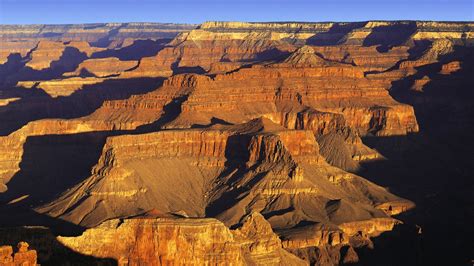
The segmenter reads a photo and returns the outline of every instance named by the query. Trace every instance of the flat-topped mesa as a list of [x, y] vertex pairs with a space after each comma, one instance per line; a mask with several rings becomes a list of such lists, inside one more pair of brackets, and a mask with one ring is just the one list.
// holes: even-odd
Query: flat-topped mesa
[[66, 46], [63, 43], [59, 42], [41, 41], [33, 50], [31, 54], [31, 59], [25, 65], [32, 68], [32, 69], [39, 70], [50, 68], [53, 61], [58, 61], [62, 55]]
[[453, 61], [442, 65], [439, 73], [444, 75], [448, 75], [456, 72], [462, 69], [461, 62], [459, 61]]
[[92, 75], [98, 77], [118, 76], [122, 73], [135, 67], [138, 65], [138, 61], [132, 61], [134, 60], [126, 61], [122, 61], [115, 57], [107, 57], [109, 58], [92, 59], [88, 59], [79, 64], [76, 70], [73, 72], [62, 74], [65, 76], [79, 76], [83, 74], [86, 75]]
[[[167, 127], [189, 127], [194, 124], [207, 125], [211, 123], [211, 119], [217, 118], [230, 123], [240, 123], [245, 122], [255, 117], [275, 113], [301, 110], [308, 107], [318, 110], [342, 114], [349, 125], [359, 130], [363, 134], [396, 135], [419, 131], [412, 107], [396, 102], [389, 94], [385, 88], [386, 84], [379, 80], [365, 78], [363, 72], [355, 67], [345, 64], [335, 64], [327, 66], [294, 68], [282, 63], [266, 66], [258, 65], [248, 68], [243, 68], [228, 74], [219, 74], [212, 78], [202, 78], [200, 83], [193, 84], [194, 88], [187, 99], [181, 106], [182, 111], [176, 120], [171, 122]], [[302, 52], [310, 50], [304, 47]]]
[[87, 41], [70, 41], [66, 42], [63, 42], [69, 47], [77, 48], [80, 51], [85, 53], [89, 58], [95, 53], [105, 51], [107, 48], [93, 46]]
[[[244, 264], [261, 265], [306, 265], [304, 261], [282, 249], [280, 240], [263, 217], [254, 214], [245, 221], [241, 227], [235, 230], [230, 230], [217, 220], [213, 219], [154, 218], [143, 218], [107, 221], [95, 228], [86, 230], [81, 236], [73, 237], [58, 237], [59, 242], [77, 252], [101, 258], [115, 258], [119, 264], [190, 264], [194, 265], [211, 264], [223, 264], [240, 265]], [[190, 235], [194, 236], [192, 238], [186, 237]]]
[[[172, 131], [163, 131], [135, 136], [137, 135], [127, 135], [108, 138], [104, 148], [105, 153], [114, 154], [114, 163], [120, 164], [138, 156], [142, 158], [152, 158], [193, 157], [201, 159], [209, 158], [213, 158], [225, 160], [225, 156], [227, 140], [231, 132], [220, 131], [198, 130], [192, 130], [184, 131], [174, 130]], [[215, 162], [219, 164], [224, 164], [222, 163]]]
[[[93, 226], [109, 218], [135, 215], [144, 209], [156, 209], [163, 213], [183, 211], [192, 217], [201, 217], [215, 208], [213, 204], [232, 187], [240, 188], [243, 199], [229, 202], [230, 208], [217, 211], [219, 219], [230, 225], [237, 223], [247, 213], [240, 211], [245, 209], [257, 211], [275, 212], [287, 205], [272, 205], [273, 199], [280, 196], [284, 203], [289, 195], [302, 197], [303, 202], [318, 194], [324, 197], [344, 196], [344, 187], [362, 186], [361, 191], [368, 191], [372, 198], [368, 200], [366, 195], [358, 195], [367, 208], [372, 208], [372, 214], [362, 211], [354, 216], [358, 219], [369, 219], [373, 216], [386, 216], [385, 212], [369, 207], [372, 201], [379, 204], [400, 199], [378, 187], [350, 174], [329, 166], [318, 154], [318, 146], [312, 131], [288, 130], [266, 119], [258, 119], [242, 125], [228, 126], [216, 125], [209, 129], [169, 130], [145, 134], [108, 137], [98, 164], [94, 168], [91, 176], [56, 200], [36, 210], [85, 226]], [[293, 216], [306, 208], [305, 204], [296, 204]], [[180, 198], [175, 198], [176, 188], [186, 192]], [[283, 221], [276, 215], [272, 221], [272, 225], [278, 225]], [[297, 223], [302, 217], [297, 216], [291, 219], [290, 226]], [[312, 219], [327, 219], [315, 214]], [[362, 207], [354, 206], [356, 210]]]
[[145, 57], [141, 58], [137, 67], [133, 70], [121, 73], [120, 77], [123, 78], [148, 77], [168, 77], [173, 75], [173, 71], [172, 66], [176, 61], [179, 56], [176, 51], [172, 48], [164, 48], [155, 56], [149, 57]]
[[[153, 123], [164, 117], [177, 115], [180, 110], [181, 103], [185, 101], [190, 92], [194, 89], [195, 84], [199, 82], [204, 82], [209, 79], [208, 77], [194, 74], [181, 74], [170, 77], [164, 81], [162, 85], [151, 91], [143, 94], [135, 95], [123, 100], [110, 100], [104, 101], [100, 107], [90, 115], [81, 119], [87, 121], [100, 121], [112, 126], [116, 129], [134, 129], [140, 126]], [[160, 123], [156, 128], [163, 127]]]
[[[25, 163], [24, 157], [26, 152], [30, 156], [42, 156], [41, 153], [48, 149], [47, 146], [54, 146], [56, 150], [67, 149], [72, 146], [81, 147], [83, 145], [92, 145], [89, 147], [82, 147], [82, 148], [89, 149], [102, 142], [104, 131], [109, 131], [114, 129], [114, 125], [107, 124], [102, 121], [85, 121], [61, 119], [45, 119], [31, 122], [20, 129], [7, 136], [0, 136], [0, 169], [0, 190], [7, 190], [3, 184], [8, 184], [9, 181], [14, 180], [16, 175], [21, 174], [21, 163]], [[28, 182], [24, 182], [24, 188], [37, 183], [44, 184], [41, 179], [31, 178]], [[89, 140], [84, 143], [75, 144], [81, 139], [81, 135], [86, 135], [90, 134]], [[56, 139], [59, 141], [54, 144], [50, 143]], [[83, 156], [88, 156], [84, 152]], [[96, 133], [97, 137], [92, 136]], [[80, 148], [76, 151], [79, 153]], [[52, 175], [46, 178], [51, 178]], [[65, 139], [65, 141], [60, 140]]]
[[78, 91], [90, 85], [94, 85], [103, 82], [103, 80], [98, 78], [92, 77], [73, 77], [69, 78], [55, 79], [50, 80], [40, 81], [20, 81], [17, 83], [17, 87], [32, 89], [41, 89], [54, 99], [61, 96], [69, 96]]
[[[170, 130], [138, 135], [125, 135], [108, 138], [98, 163], [93, 169], [91, 177], [66, 194], [58, 201], [40, 209], [54, 215], [59, 215], [73, 222], [90, 226], [109, 218], [126, 215], [132, 215], [141, 209], [155, 208], [165, 212], [171, 212], [178, 208], [193, 216], [202, 216], [206, 203], [205, 193], [208, 185], [227, 164], [249, 167], [263, 163], [269, 163], [270, 168], [279, 164], [278, 172], [288, 181], [292, 180], [295, 182], [303, 180], [302, 170], [298, 168], [298, 163], [317, 164], [325, 164], [324, 160], [317, 153], [318, 147], [313, 134], [309, 131], [290, 131], [277, 125], [264, 125], [272, 122], [262, 122], [252, 121], [245, 125], [228, 126], [221, 128], [201, 130]], [[174, 199], [170, 193], [172, 184], [180, 184], [189, 188], [189, 195], [181, 199]], [[139, 167], [144, 161], [161, 168], [161, 176], [149, 176], [153, 169], [146, 167]], [[74, 211], [69, 212], [68, 208], [79, 199], [83, 199]], [[126, 204], [130, 198], [136, 199], [136, 206]], [[92, 202], [101, 202], [98, 207], [88, 208]], [[150, 200], [160, 194], [161, 201]], [[101, 208], [107, 208], [107, 213], [101, 213]], [[190, 174], [197, 171], [200, 175]], [[176, 176], [169, 180], [167, 176]], [[154, 185], [157, 181], [160, 185]], [[185, 203], [189, 201], [195, 204]]]
[[[91, 47], [81, 42], [74, 42], [68, 43], [49, 41], [44, 40], [39, 42], [29, 53], [29, 59], [26, 63], [25, 66], [38, 71], [53, 71], [58, 70], [71, 71], [81, 62], [87, 58], [87, 55], [91, 53]], [[25, 78], [27, 77], [20, 76], [20, 78]]]
[[269, 22], [265, 23], [241, 22], [235, 22], [213, 21], [209, 21], [201, 24], [197, 29], [203, 29], [208, 30], [217, 29], [215, 30], [224, 29], [249, 30], [264, 30], [281, 29], [285, 31], [289, 31], [291, 30], [298, 31], [311, 29], [314, 30], [328, 30], [335, 24], [343, 24], [341, 23], [334, 23], [330, 22], [324, 23], [285, 22], [279, 22], [273, 23]]
[[[20, 81], [18, 91], [24, 90], [27, 96], [17, 103], [1, 108], [0, 113], [4, 115], [3, 126], [3, 134], [9, 134], [23, 126], [30, 121], [39, 123], [33, 128], [40, 128], [41, 120], [47, 118], [63, 118], [77, 124], [92, 125], [102, 125], [95, 130], [128, 129], [134, 129], [138, 126], [156, 121], [160, 117], [163, 106], [175, 96], [178, 92], [162, 93], [167, 90], [154, 91], [163, 81], [159, 79], [130, 79], [126, 80], [115, 78], [106, 79], [91, 77], [85, 78], [74, 77], [63, 79], [56, 79], [34, 82]], [[153, 104], [159, 111], [141, 112], [135, 112], [134, 107], [143, 103], [142, 98]], [[125, 107], [127, 112], [112, 112], [109, 107]], [[150, 91], [154, 92], [148, 98], [143, 95]], [[64, 132], [58, 131], [50, 134], [61, 134]], [[31, 93], [36, 96], [31, 96], [27, 88], [31, 88]], [[156, 101], [158, 97], [164, 98], [162, 101]], [[134, 105], [129, 102], [134, 100]], [[134, 115], [138, 118], [134, 121]]]
[[6, 191], [7, 187], [5, 184], [9, 182], [16, 172], [20, 170], [20, 166], [19, 165], [22, 159], [23, 149], [24, 140], [21, 141], [17, 138], [4, 137], [0, 137], [0, 148], [1, 152], [0, 161], [0, 188], [1, 192]]
[[142, 124], [126, 123], [122, 124], [114, 123], [108, 123], [107, 121], [97, 120], [67, 119], [44, 119], [31, 122], [7, 136], [0, 136], [0, 149], [1, 153], [0, 160], [0, 184], [6, 184], [14, 175], [20, 171], [20, 164], [23, 158], [25, 148], [23, 147], [29, 138], [39, 138], [42, 136], [60, 135], [64, 136], [91, 132], [110, 131], [116, 129], [133, 129]]
[[[72, 71], [75, 66], [82, 60], [97, 52], [103, 51], [107, 48], [94, 47], [85, 41], [76, 41], [66, 42], [34, 39], [28, 42], [20, 37], [20, 41], [15, 40], [2, 42], [2, 46], [0, 48], [0, 62], [7, 62], [15, 64], [15, 56], [18, 56], [22, 61], [26, 61], [25, 66], [31, 68], [33, 70], [46, 72], [53, 70], [57, 70], [60, 68], [66, 68], [67, 71]], [[22, 80], [29, 79], [28, 72], [22, 71], [20, 76], [16, 76]], [[14, 75], [18, 73], [9, 73], [6, 75]], [[41, 77], [40, 74], [32, 77]]]
[[[37, 127], [38, 123], [31, 123], [22, 129], [15, 132], [8, 136], [0, 136], [0, 148], [1, 152], [0, 161], [0, 168], [2, 169], [0, 172], [0, 184], [4, 184], [8, 183], [13, 176], [20, 170], [20, 163], [22, 159], [23, 151], [23, 146], [26, 141], [27, 137], [31, 135], [38, 135], [47, 134], [48, 130], [53, 130], [51, 131], [56, 132], [51, 125], [47, 125], [46, 123], [41, 123], [41, 126]], [[2, 186], [6, 191], [6, 186]]]
[[[217, 166], [223, 166], [226, 161], [231, 160], [241, 163], [254, 164], [261, 161], [276, 162], [296, 159], [299, 162], [312, 163], [316, 164], [325, 162], [318, 155], [318, 145], [311, 131], [301, 130], [289, 130], [278, 125], [265, 118], [259, 118], [242, 125], [232, 126], [219, 126], [202, 130], [197, 129], [183, 130], [169, 130], [137, 135], [126, 135], [108, 138], [104, 148], [104, 154], [114, 154], [113, 163], [119, 165], [138, 156], [142, 158], [161, 158], [188, 157], [195, 158], [198, 162], [202, 160], [202, 165]], [[107, 167], [111, 167], [107, 163], [111, 157], [106, 157], [99, 161], [104, 165], [99, 164], [94, 172], [98, 173]]]
[[339, 226], [345, 234], [354, 235], [361, 231], [368, 235], [377, 236], [386, 231], [390, 231], [397, 225], [403, 223], [400, 221], [395, 219], [387, 218], [376, 218], [369, 221], [357, 221], [344, 223], [339, 225]]

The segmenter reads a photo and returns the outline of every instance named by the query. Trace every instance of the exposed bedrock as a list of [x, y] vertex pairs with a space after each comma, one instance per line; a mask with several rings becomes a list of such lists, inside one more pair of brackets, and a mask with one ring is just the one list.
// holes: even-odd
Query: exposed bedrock
[[[473, 22], [370, 21], [353, 23], [268, 23], [208, 22], [198, 25], [123, 23], [74, 25], [1, 25], [0, 30], [0, 192], [1, 225], [45, 225], [57, 232], [76, 233], [87, 228], [80, 236], [48, 237], [31, 227], [1, 229], [0, 236], [8, 246], [26, 240], [38, 253], [38, 263], [60, 264], [69, 258], [85, 263], [174, 264], [235, 264], [284, 265], [305, 263], [324, 265], [364, 262], [374, 253], [385, 263], [389, 257], [379, 256], [390, 249], [391, 259], [400, 257], [392, 247], [406, 237], [396, 228], [415, 223], [427, 224], [427, 239], [437, 240], [439, 231], [446, 231], [445, 241], [429, 241], [427, 248], [447, 242], [442, 247], [457, 255], [468, 246], [468, 234], [451, 231], [452, 223], [444, 213], [455, 215], [456, 224], [468, 224], [466, 217], [470, 187], [469, 148], [472, 119], [471, 90]], [[431, 252], [434, 262], [442, 252]], [[452, 235], [461, 241], [448, 241]]]
[[119, 263], [163, 265], [172, 264], [188, 264], [192, 265], [213, 264], [231, 264], [240, 265], [244, 264], [267, 265], [307, 265], [304, 261], [284, 250], [278, 237], [272, 230], [270, 226], [260, 214], [254, 213], [243, 220], [242, 225], [234, 230], [230, 230], [222, 223], [214, 219], [194, 218], [143, 218], [127, 219], [123, 221], [115, 220], [107, 221], [95, 228], [87, 230], [80, 237], [59, 237], [58, 240], [65, 245], [81, 253], [103, 258], [115, 258]]
[[[210, 129], [172, 130], [145, 134], [108, 137], [98, 163], [93, 169], [92, 175], [65, 193], [58, 199], [37, 209], [41, 212], [87, 226], [93, 226], [109, 218], [136, 215], [146, 210], [155, 209], [163, 213], [184, 213], [191, 217], [214, 216], [228, 225], [235, 225], [251, 211], [261, 212], [275, 228], [290, 228], [303, 221], [318, 221], [336, 228], [340, 224], [355, 220], [371, 222], [373, 218], [384, 217], [390, 221], [384, 209], [377, 209], [380, 204], [403, 200], [359, 177], [331, 166], [318, 154], [318, 145], [312, 131], [289, 130], [263, 117], [238, 126], [215, 126]], [[406, 209], [410, 208], [413, 204], [405, 200]]]

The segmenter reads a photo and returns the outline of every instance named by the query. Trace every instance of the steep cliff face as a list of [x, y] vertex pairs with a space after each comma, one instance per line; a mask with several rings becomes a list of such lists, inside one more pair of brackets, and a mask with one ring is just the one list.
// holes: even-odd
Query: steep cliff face
[[28, 250], [29, 245], [25, 242], [19, 242], [17, 246], [17, 252], [13, 253], [13, 250], [11, 246], [0, 246], [0, 264], [7, 266], [15, 266], [19, 265], [26, 266], [37, 266], [37, 255], [35, 250]]
[[76, 92], [77, 92], [88, 86], [94, 85], [102, 82], [102, 80], [96, 78], [90, 77], [73, 77], [69, 78], [65, 78], [55, 79], [43, 81], [19, 81], [16, 86], [20, 87], [25, 88], [33, 90], [36, 89], [40, 89], [46, 93], [50, 96], [54, 98], [61, 96], [69, 96]]
[[[192, 217], [214, 216], [229, 226], [237, 224], [251, 211], [262, 212], [274, 228], [290, 228], [303, 221], [318, 221], [333, 226], [355, 220], [366, 220], [369, 224], [374, 217], [388, 217], [377, 205], [404, 201], [360, 177], [329, 166], [318, 152], [318, 145], [312, 131], [289, 130], [263, 117], [241, 125], [233, 126], [218, 125], [204, 130], [168, 130], [154, 133], [109, 137], [103, 149], [99, 162], [94, 168], [91, 176], [53, 202], [36, 209], [40, 212], [55, 216], [86, 226], [93, 226], [109, 218], [131, 216], [150, 209], [155, 209], [163, 213], [184, 213]], [[333, 202], [333, 198], [343, 199], [344, 204]], [[410, 202], [405, 201], [406, 209], [412, 206]], [[357, 198], [357, 202], [350, 202], [349, 198]], [[328, 212], [328, 205], [332, 206], [333, 211]]]
[[365, 71], [383, 70], [389, 68], [409, 56], [409, 50], [414, 42], [422, 40], [432, 41], [446, 39], [451, 39], [458, 43], [464, 43], [472, 38], [472, 23], [466, 23], [416, 22], [401, 21], [397, 22], [328, 23], [253, 23], [231, 22], [208, 22], [203, 24], [196, 29], [180, 34], [171, 44], [175, 47], [165, 48], [154, 58], [147, 58], [143, 69], [137, 70], [137, 74], [142, 71], [148, 75], [163, 75], [167, 72], [152, 71], [153, 68], [157, 69], [170, 70], [170, 64], [174, 63], [176, 67], [209, 70], [213, 64], [220, 62], [230, 62], [241, 65], [264, 60], [272, 60], [294, 51], [303, 44], [313, 45], [317, 46], [316, 50], [325, 58], [332, 60], [355, 64]]
[[[315, 265], [330, 265], [356, 262], [368, 253], [357, 251], [361, 245], [378, 246], [369, 240], [400, 226], [401, 222], [391, 217], [413, 208], [414, 204], [363, 178], [364, 174], [385, 186], [399, 176], [379, 180], [371, 171], [373, 165], [390, 165], [393, 153], [384, 145], [372, 149], [373, 140], [408, 139], [437, 131], [433, 116], [450, 122], [443, 128], [446, 132], [470, 124], [470, 94], [466, 90], [470, 76], [474, 25], [469, 23], [397, 21], [373, 21], [353, 23], [268, 23], [206, 22], [199, 26], [144, 23], [123, 23], [53, 26], [0, 26], [0, 169], [0, 206], [8, 213], [18, 207], [90, 228], [80, 237], [58, 239], [65, 245], [83, 254], [135, 264], [207, 263], [285, 265], [301, 262], [283, 248]], [[424, 155], [390, 172], [409, 171]], [[404, 182], [411, 185], [422, 173]], [[430, 145], [416, 139], [414, 146]]]
[[237, 230], [230, 230], [217, 220], [213, 219], [167, 218], [142, 218], [119, 220], [111, 220], [103, 223], [97, 227], [86, 231], [80, 237], [58, 237], [59, 241], [68, 247], [81, 253], [98, 257], [116, 259], [119, 264], [139, 264], [158, 265], [181, 264], [195, 265], [212, 264], [223, 264], [240, 265], [244, 264], [267, 265], [307, 265], [304, 261], [289, 253], [282, 248], [280, 240], [262, 216], [256, 213], [249, 216]]
[[[143, 39], [160, 40], [172, 40], [178, 33], [185, 31], [189, 31], [198, 25], [186, 24], [143, 23], [98, 23], [94, 24], [58, 25], [0, 25], [0, 39], [2, 43], [0, 50], [0, 62], [3, 63], [7, 61], [8, 56], [12, 53], [18, 53], [24, 56], [37, 45], [39, 41], [68, 42], [74, 43], [76, 47], [92, 44], [96, 46], [114, 48], [125, 47], [135, 40]], [[100, 49], [95, 49], [96, 52], [104, 49]]]
[[75, 71], [71, 73], [65, 73], [64, 75], [78, 76], [82, 74], [87, 75], [92, 75], [98, 77], [104, 77], [117, 76], [126, 71], [138, 66], [138, 62], [132, 60], [126, 61], [122, 61], [115, 57], [109, 57], [111, 58], [91, 59], [86, 60], [79, 64], [79, 65]]
[[[389, 83], [383, 83], [378, 79], [364, 77], [364, 70], [349, 64], [337, 63], [326, 60], [318, 56], [311, 47], [305, 46], [292, 53], [280, 62], [272, 64], [259, 64], [235, 70], [228, 74], [217, 74], [211, 78], [194, 76], [195, 83], [190, 85], [186, 83], [186, 87], [192, 87], [192, 91], [182, 105], [180, 116], [167, 127], [189, 127], [193, 125], [209, 125], [212, 119], [218, 119], [231, 123], [240, 123], [262, 115], [269, 115], [280, 112], [297, 112], [309, 107], [317, 110], [343, 114], [349, 125], [354, 127], [363, 134], [394, 135], [404, 134], [419, 131], [412, 107], [394, 101], [389, 95], [387, 90]], [[170, 79], [175, 80], [178, 87], [181, 79], [186, 80], [187, 76], [176, 76]], [[226, 87], [226, 93], [216, 96], [216, 92]]]

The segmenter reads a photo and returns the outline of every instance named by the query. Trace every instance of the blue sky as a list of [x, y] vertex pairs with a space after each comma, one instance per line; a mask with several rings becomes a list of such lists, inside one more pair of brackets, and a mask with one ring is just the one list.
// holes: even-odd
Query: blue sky
[[210, 20], [235, 21], [353, 21], [376, 20], [437, 20], [460, 21], [474, 21], [474, 0], [364, 0], [360, 1], [352, 0], [206, 0], [176, 0], [172, 1], [156, 0], [0, 0], [0, 24], [50, 24], [108, 22], [166, 22], [199, 23]]

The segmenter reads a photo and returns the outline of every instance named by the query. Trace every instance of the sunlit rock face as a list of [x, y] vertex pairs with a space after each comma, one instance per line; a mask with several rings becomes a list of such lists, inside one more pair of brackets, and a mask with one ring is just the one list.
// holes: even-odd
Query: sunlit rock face
[[115, 258], [119, 263], [156, 265], [183, 264], [197, 265], [210, 264], [219, 264], [242, 265], [246, 264], [261, 265], [307, 265], [304, 261], [284, 250], [278, 237], [272, 230], [270, 226], [260, 214], [254, 213], [245, 218], [241, 226], [234, 230], [230, 230], [223, 224], [216, 219], [164, 218], [142, 218], [128, 219], [124, 221], [112, 220], [106, 222], [93, 229], [86, 230], [80, 237], [61, 237], [57, 239], [66, 246], [85, 254], [108, 258]]
[[[472, 69], [473, 22], [370, 21], [353, 23], [273, 23], [207, 22], [200, 25], [142, 23], [122, 23], [71, 25], [1, 25], [0, 30], [0, 210], [0, 226], [44, 225], [54, 231], [47, 236], [23, 227], [17, 228], [38, 252], [38, 263], [88, 262], [159, 265], [163, 264], [288, 265], [336, 265], [370, 261], [370, 250], [390, 246], [393, 235], [413, 225], [394, 215], [415, 213], [429, 205], [412, 191], [440, 183], [435, 174], [429, 185], [415, 182], [429, 167], [432, 156], [448, 156], [455, 153], [447, 148], [432, 153], [428, 147], [458, 145], [440, 137], [452, 131], [463, 141], [471, 120], [471, 92], [467, 91]], [[0, 258], [6, 263], [15, 263], [10, 247], [0, 247]], [[442, 169], [458, 169], [444, 157], [439, 164]], [[33, 264], [33, 251], [18, 255]], [[11, 238], [11, 234], [0, 230], [0, 240]], [[462, 176], [470, 168], [460, 168], [455, 176]], [[426, 189], [435, 199], [439, 190]], [[411, 141], [409, 147], [402, 146], [400, 139]], [[401, 151], [400, 161], [392, 160]], [[389, 144], [376, 147], [377, 141]], [[38, 241], [47, 238], [48, 244]]]
[[88, 56], [95, 52], [102, 51], [106, 48], [113, 48], [126, 47], [131, 45], [138, 40], [168, 40], [172, 39], [181, 32], [191, 30], [198, 25], [184, 24], [136, 23], [97, 23], [95, 24], [57, 25], [4, 25], [0, 26], [0, 39], [2, 43], [0, 50], [0, 62], [5, 63], [9, 55], [13, 53], [18, 53], [25, 56], [42, 41], [63, 42], [69, 43], [74, 47], [85, 47], [88, 51]]
[[0, 246], [0, 265], [11, 266], [21, 265], [30, 266], [37, 266], [37, 254], [35, 250], [29, 250], [29, 244], [23, 241], [18, 243], [16, 251], [17, 252], [13, 252], [12, 246]]
[[[325, 220], [329, 223], [339, 223], [354, 219], [366, 220], [387, 215], [375, 206], [401, 200], [383, 189], [357, 176], [331, 166], [319, 155], [317, 142], [312, 132], [307, 130], [289, 130], [265, 118], [259, 118], [238, 126], [220, 126], [207, 129], [173, 130], [137, 135], [127, 135], [108, 138], [101, 156], [90, 177], [52, 204], [43, 206], [39, 210], [85, 226], [93, 226], [108, 218], [135, 215], [142, 210], [155, 209], [165, 212], [183, 212], [194, 217], [203, 217], [212, 213], [227, 225], [236, 225], [246, 214], [245, 209], [271, 214], [283, 208], [291, 208], [283, 215], [272, 215], [267, 217], [274, 227], [288, 228], [304, 220], [319, 221]], [[352, 213], [351, 217], [340, 214], [334, 222], [326, 213], [327, 206], [334, 203], [335, 213], [340, 211]], [[345, 194], [349, 197], [357, 197], [359, 202], [354, 204], [348, 200], [341, 203], [332, 202], [331, 198], [340, 197]], [[221, 208], [221, 203], [233, 187], [238, 189], [227, 204], [228, 208]], [[351, 191], [358, 187], [370, 196]], [[145, 171], [144, 164], [154, 165]], [[160, 171], [162, 176], [155, 176], [155, 171]], [[297, 203], [290, 198], [298, 199]], [[408, 207], [412, 204], [406, 201]]]

